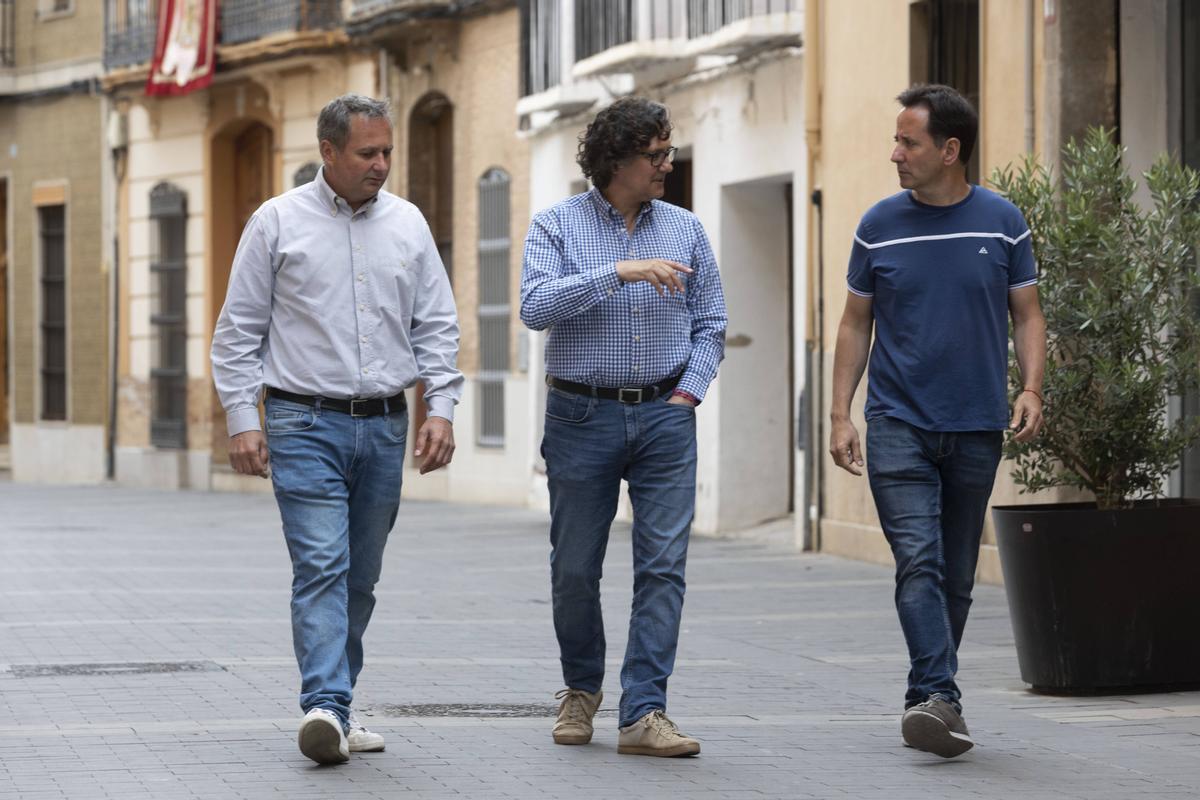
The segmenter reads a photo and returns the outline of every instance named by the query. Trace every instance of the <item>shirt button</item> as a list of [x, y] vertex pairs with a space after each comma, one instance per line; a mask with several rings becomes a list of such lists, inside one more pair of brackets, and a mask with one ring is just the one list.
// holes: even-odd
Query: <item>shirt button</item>
[[358, 308], [361, 312], [366, 310], [366, 308], [365, 304], [359, 304]]
[[639, 313], [639, 309], [638, 307], [634, 307], [633, 309], [632, 307], [632, 313], [636, 314]]
[[362, 249], [361, 246], [356, 244], [353, 248], [356, 252], [361, 250]]
[[607, 291], [607, 295], [611, 297], [614, 293], [615, 292], [611, 289]]
[[359, 273], [357, 277], [358, 281], [362, 282], [364, 279], [364, 275], [363, 273]]
[[637, 342], [640, 341], [640, 335], [634, 335], [633, 337], [633, 341]]
[[363, 368], [362, 372], [363, 372], [364, 375], [366, 375], [370, 373], [370, 370], [367, 368]]
[[638, 372], [639, 371], [639, 367], [635, 365], [635, 366], [632, 367], [632, 371], [634, 372]]
[[368, 341], [368, 337], [366, 336], [362, 336], [361, 335], [360, 340], [362, 343], [366, 343]]

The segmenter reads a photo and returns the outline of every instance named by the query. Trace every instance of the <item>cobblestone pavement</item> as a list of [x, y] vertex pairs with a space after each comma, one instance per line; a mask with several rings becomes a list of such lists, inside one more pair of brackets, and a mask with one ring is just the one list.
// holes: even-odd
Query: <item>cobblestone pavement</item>
[[604, 582], [611, 668], [595, 740], [587, 747], [556, 747], [550, 739], [554, 692], [561, 687], [549, 607], [546, 518], [527, 510], [405, 502], [390, 543], [356, 703], [369, 726], [387, 736], [385, 753], [356, 755], [348, 766], [319, 767], [302, 758], [295, 746], [297, 670], [292, 658], [287, 604], [290, 574], [273, 499], [266, 495], [145, 492], [111, 488], [41, 488], [2, 482], [0, 495], [0, 798], [44, 798], [543, 798], [1068, 798], [1197, 797], [1200, 793], [1200, 692], [1058, 699], [1031, 694], [1019, 681], [1002, 590], [980, 587], [961, 656], [967, 718], [979, 745], [960, 760], [946, 761], [901, 747], [897, 723], [906, 666], [886, 568], [798, 553], [762, 541], [694, 539], [679, 661], [670, 688], [670, 713], [704, 748], [700, 758], [673, 760], [617, 756], [615, 707], [630, 591], [628, 530], [615, 530]]

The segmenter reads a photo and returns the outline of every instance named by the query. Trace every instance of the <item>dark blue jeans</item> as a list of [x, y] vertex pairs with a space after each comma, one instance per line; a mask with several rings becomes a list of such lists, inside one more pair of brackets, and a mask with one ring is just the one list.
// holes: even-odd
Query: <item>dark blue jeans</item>
[[300, 707], [306, 712], [314, 708], [327, 708], [346, 722], [356, 681], [363, 664], [362, 639], [375, 605], [374, 588], [380, 576], [384, 546], [397, 517], [408, 423], [407, 412], [356, 418], [341, 412], [319, 409], [270, 397], [266, 404], [266, 423], [272, 478], [293, 568], [291, 611], [294, 648], [301, 675]]
[[628, 640], [621, 676], [620, 726], [628, 726], [650, 711], [666, 708], [666, 687], [674, 665], [685, 587], [685, 562], [695, 499], [696, 447], [694, 408], [660, 399], [633, 405], [563, 392], [552, 388], [548, 394], [542, 451], [547, 467], [551, 507], [551, 562], [553, 611], [565, 685], [594, 693], [602, 687], [605, 670], [605, 639], [600, 600], [600, 580], [610, 527], [616, 513], [621, 481], [627, 479], [634, 518], [632, 534], [634, 590]]
[[956, 683], [957, 653], [968, 616], [983, 524], [1001, 452], [1002, 431], [938, 432], [922, 430], [895, 418], [870, 419], [867, 426], [867, 470], [879, 517], [896, 562], [895, 601], [911, 662], [904, 707], [912, 707], [937, 693], [960, 708], [961, 693]]

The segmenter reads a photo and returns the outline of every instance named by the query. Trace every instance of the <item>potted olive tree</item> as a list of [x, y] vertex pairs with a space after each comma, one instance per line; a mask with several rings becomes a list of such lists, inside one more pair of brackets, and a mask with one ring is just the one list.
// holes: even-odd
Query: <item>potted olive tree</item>
[[[1040, 272], [1039, 294], [1047, 322], [1048, 356], [1044, 387], [1046, 424], [1041, 437], [1025, 445], [1009, 440], [1006, 453], [1014, 462], [1013, 477], [1023, 493], [1068, 486], [1094, 496], [1094, 502], [1032, 504], [992, 509], [1023, 681], [1042, 691], [1084, 693], [1152, 686], [1200, 684], [1200, 500], [1163, 498], [1168, 477], [1200, 434], [1200, 419], [1170, 419], [1169, 398], [1200, 390], [1200, 174], [1164, 156], [1144, 176], [1152, 200], [1145, 208], [1134, 200], [1135, 187], [1110, 130], [1092, 129], [1082, 143], [1071, 142], [1064, 150], [1057, 180], [1033, 159], [993, 174], [993, 184], [1022, 210], [1029, 224]], [[1014, 367], [1015, 390], [1022, 388]]]

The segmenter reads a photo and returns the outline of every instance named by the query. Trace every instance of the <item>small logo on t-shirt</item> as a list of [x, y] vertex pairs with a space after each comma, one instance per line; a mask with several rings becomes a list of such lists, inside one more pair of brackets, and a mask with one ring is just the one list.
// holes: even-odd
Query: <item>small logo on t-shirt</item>
[[988, 255], [988, 250], [983, 246], [982, 245], [978, 251], [978, 254]]

